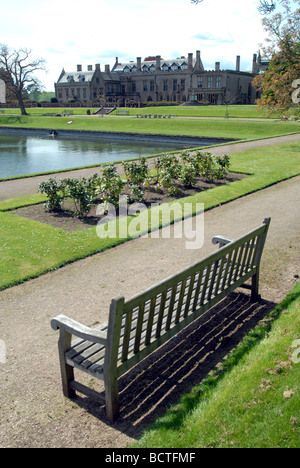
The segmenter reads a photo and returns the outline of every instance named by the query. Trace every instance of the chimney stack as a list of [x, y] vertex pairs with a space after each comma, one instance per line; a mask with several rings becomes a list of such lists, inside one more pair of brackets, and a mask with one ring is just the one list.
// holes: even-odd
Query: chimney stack
[[100, 64], [95, 64], [95, 69], [99, 71], [101, 71], [101, 69]]
[[252, 72], [254, 74], [258, 73], [257, 72], [258, 67], [257, 66], [257, 54], [253, 54]]
[[188, 69], [191, 70], [192, 70], [193, 66], [193, 53], [189, 53], [188, 56]]
[[77, 65], [77, 72], [81, 72], [82, 70], [82, 65]]
[[159, 70], [161, 69], [161, 57], [162, 56], [158, 55], [156, 57], [156, 69]]
[[140, 71], [141, 71], [141, 57], [137, 57], [137, 70]]
[[215, 65], [215, 71], [220, 71], [220, 62], [216, 62]]
[[236, 71], [239, 72], [240, 70], [240, 56], [237, 56], [236, 59]]
[[110, 73], [110, 66], [111, 65], [107, 64], [105, 66], [105, 71], [106, 73]]
[[92, 71], [93, 70], [93, 66], [92, 65], [88, 65], [87, 69], [88, 71]]

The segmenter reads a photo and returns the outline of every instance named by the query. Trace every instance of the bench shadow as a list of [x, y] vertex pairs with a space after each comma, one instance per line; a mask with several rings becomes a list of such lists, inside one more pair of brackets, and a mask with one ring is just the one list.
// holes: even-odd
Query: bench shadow
[[[166, 411], [170, 406], [179, 402], [181, 396], [186, 393], [208, 376], [239, 343], [246, 334], [258, 324], [277, 304], [266, 300], [252, 301], [249, 295], [239, 292], [234, 292], [195, 321], [119, 379], [120, 418], [112, 425], [106, 416], [105, 407], [87, 397], [76, 396], [73, 401], [93, 416], [108, 425], [134, 439], [140, 438], [146, 428], [160, 416], [164, 415]], [[97, 381], [98, 389], [102, 384]]]

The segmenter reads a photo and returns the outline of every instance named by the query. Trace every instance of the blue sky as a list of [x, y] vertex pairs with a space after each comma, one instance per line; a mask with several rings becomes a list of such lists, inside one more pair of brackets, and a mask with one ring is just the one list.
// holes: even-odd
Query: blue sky
[[221, 62], [221, 68], [235, 68], [236, 55], [241, 55], [241, 70], [251, 70], [253, 52], [257, 52], [266, 35], [261, 24], [262, 17], [257, 10], [258, 0], [205, 0], [196, 6], [188, 0], [87, 0], [10, 0], [2, 3], [0, 10], [1, 31], [0, 42], [14, 48], [26, 47], [32, 49], [34, 55], [44, 57], [47, 62], [47, 72], [38, 75], [48, 91], [54, 90], [54, 85], [63, 67], [68, 71], [76, 70], [76, 64], [82, 64], [84, 70], [90, 64], [100, 63], [103, 71], [105, 64], [114, 65], [116, 55], [120, 61], [134, 60], [139, 56], [160, 55], [165, 59], [186, 56], [190, 52], [201, 51], [201, 58], [206, 69], [214, 68], [215, 61]]

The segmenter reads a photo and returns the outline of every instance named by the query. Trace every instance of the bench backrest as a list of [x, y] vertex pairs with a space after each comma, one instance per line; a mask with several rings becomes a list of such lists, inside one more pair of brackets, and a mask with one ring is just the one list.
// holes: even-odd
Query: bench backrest
[[214, 305], [256, 273], [259, 265], [269, 225], [270, 220], [268, 217], [261, 226], [236, 240], [229, 243], [211, 255], [125, 302], [123, 297], [112, 301], [108, 328], [108, 343], [107, 352], [110, 356], [110, 364], [118, 367], [118, 375], [121, 375]]

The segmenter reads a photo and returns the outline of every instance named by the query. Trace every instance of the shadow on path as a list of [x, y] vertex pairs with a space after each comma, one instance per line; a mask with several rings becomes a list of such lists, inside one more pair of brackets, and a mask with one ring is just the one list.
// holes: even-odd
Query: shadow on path
[[[174, 336], [171, 340], [119, 379], [120, 407], [120, 418], [112, 425], [107, 419], [104, 406], [99, 407], [97, 403], [88, 398], [76, 396], [74, 401], [93, 416], [108, 425], [134, 439], [140, 438], [146, 428], [155, 421], [158, 417], [163, 415], [170, 406], [179, 402], [181, 396], [189, 391], [207, 377], [210, 372], [234, 349], [247, 333], [275, 307], [275, 303], [264, 300], [253, 302], [249, 296], [243, 293], [237, 292], [231, 295], [198, 319], [179, 334]], [[181, 424], [182, 415], [177, 418], [177, 424]]]

